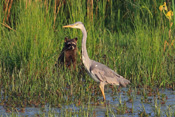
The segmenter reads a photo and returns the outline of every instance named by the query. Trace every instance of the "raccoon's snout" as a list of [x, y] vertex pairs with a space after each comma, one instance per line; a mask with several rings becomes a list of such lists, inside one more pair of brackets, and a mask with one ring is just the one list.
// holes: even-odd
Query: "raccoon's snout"
[[74, 50], [75, 49], [74, 45], [71, 45], [67, 48], [70, 50]]
[[76, 43], [74, 42], [67, 42], [66, 45], [67, 49], [70, 50], [75, 50], [76, 48]]
[[74, 50], [74, 46], [72, 46], [73, 51]]

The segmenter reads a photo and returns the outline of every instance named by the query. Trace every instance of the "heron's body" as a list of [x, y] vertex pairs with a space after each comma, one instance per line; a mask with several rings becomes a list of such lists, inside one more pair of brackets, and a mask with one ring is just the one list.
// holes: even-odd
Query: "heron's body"
[[64, 26], [65, 27], [77, 28], [81, 30], [83, 34], [82, 43], [82, 57], [83, 63], [85, 67], [90, 75], [95, 81], [100, 83], [100, 88], [102, 92], [104, 99], [105, 101], [104, 87], [106, 84], [119, 85], [126, 87], [126, 85], [130, 83], [130, 81], [126, 79], [121, 76], [105, 65], [90, 59], [87, 52], [86, 45], [87, 33], [85, 28], [83, 24], [81, 23], [83, 22], [76, 22], [76, 23]]

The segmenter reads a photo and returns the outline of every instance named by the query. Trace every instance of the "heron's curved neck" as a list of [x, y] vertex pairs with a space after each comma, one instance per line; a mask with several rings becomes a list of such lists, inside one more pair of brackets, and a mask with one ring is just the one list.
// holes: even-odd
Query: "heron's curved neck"
[[87, 33], [85, 28], [84, 26], [81, 30], [83, 34], [82, 43], [82, 59], [84, 64], [87, 69], [89, 69], [90, 65], [90, 59], [87, 52], [86, 45]]

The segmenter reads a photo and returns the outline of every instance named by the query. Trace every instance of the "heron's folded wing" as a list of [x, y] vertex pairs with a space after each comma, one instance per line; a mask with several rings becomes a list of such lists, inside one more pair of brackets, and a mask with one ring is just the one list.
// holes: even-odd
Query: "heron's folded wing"
[[100, 63], [96, 62], [95, 61], [93, 65], [91, 65], [90, 70], [99, 80], [104, 82], [108, 84], [116, 85], [120, 85], [126, 87], [126, 85], [130, 83], [130, 81], [121, 76], [113, 71], [113, 70], [106, 66]]
[[119, 85], [119, 83], [115, 77], [116, 77], [116, 74], [113, 74], [116, 72], [114, 72], [109, 68], [103, 65], [98, 65], [100, 64], [96, 65], [92, 65], [90, 69], [90, 72], [95, 76], [102, 82], [104, 82], [108, 84], [112, 84]]

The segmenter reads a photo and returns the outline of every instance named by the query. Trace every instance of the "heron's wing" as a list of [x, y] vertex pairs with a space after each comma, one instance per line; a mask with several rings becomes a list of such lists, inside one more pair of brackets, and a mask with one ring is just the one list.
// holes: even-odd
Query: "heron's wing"
[[100, 82], [104, 82], [108, 84], [117, 85], [121, 85], [125, 87], [126, 85], [130, 83], [130, 81], [124, 78], [118, 74], [113, 71], [113, 70], [106, 66], [98, 62], [94, 61], [93, 61], [90, 68], [90, 72], [99, 79]]

